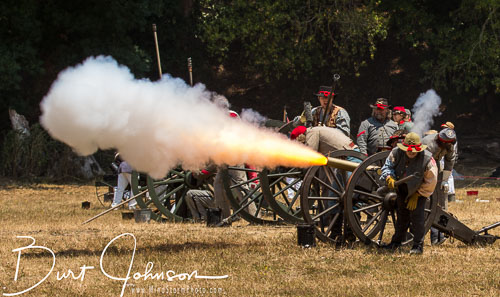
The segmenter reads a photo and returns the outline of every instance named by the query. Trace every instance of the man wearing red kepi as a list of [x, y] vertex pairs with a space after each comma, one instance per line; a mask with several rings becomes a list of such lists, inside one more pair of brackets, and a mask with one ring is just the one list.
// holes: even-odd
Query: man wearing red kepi
[[387, 142], [398, 128], [397, 124], [390, 119], [389, 115], [390, 107], [386, 98], [378, 98], [374, 105], [369, 105], [372, 109], [372, 116], [361, 123], [358, 131], [357, 140], [357, 144], [361, 152], [367, 155], [371, 155], [378, 152], [390, 149], [387, 145]]
[[393, 108], [393, 118], [394, 122], [398, 125], [398, 130], [404, 130], [404, 134], [406, 134], [410, 132], [413, 127], [413, 123], [411, 121], [407, 120], [407, 116], [406, 109], [402, 106], [397, 106]]
[[[452, 173], [448, 180], [449, 189], [448, 192], [448, 202], [456, 202], [455, 193], [454, 178]], [[441, 128], [449, 128], [453, 130], [454, 130], [454, 124], [451, 122], [445, 122], [447, 123], [441, 125]], [[455, 142], [454, 146], [455, 158], [455, 164], [458, 160], [458, 142]], [[452, 172], [453, 173], [453, 169]]]
[[[440, 176], [439, 180], [440, 184], [437, 190], [443, 192], [439, 196], [438, 205], [442, 207], [444, 210], [448, 210], [448, 199], [447, 199], [449, 187], [448, 180], [453, 169], [456, 158], [455, 146], [456, 142], [456, 134], [454, 130], [447, 127], [443, 129], [438, 133], [425, 136], [421, 141], [427, 146], [427, 150], [431, 152], [434, 158], [438, 163]], [[440, 232], [435, 228], [431, 228], [431, 244], [439, 244], [445, 241], [444, 234]], [[440, 166], [440, 160], [444, 158], [444, 166]]]

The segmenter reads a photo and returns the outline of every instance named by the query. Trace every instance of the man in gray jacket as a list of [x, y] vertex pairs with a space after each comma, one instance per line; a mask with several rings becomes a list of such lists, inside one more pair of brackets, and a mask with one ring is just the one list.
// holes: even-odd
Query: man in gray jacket
[[388, 104], [388, 100], [384, 98], [378, 98], [375, 104], [370, 106], [372, 109], [372, 116], [366, 120], [362, 122], [359, 128], [357, 138], [357, 144], [361, 152], [367, 155], [371, 155], [380, 151], [392, 149], [387, 146], [387, 142], [398, 128], [397, 124], [393, 121], [391, 119], [389, 115], [390, 107]]
[[[439, 173], [438, 186], [435, 190], [445, 192], [439, 195], [438, 205], [442, 207], [444, 210], [448, 210], [448, 202], [447, 195], [449, 187], [448, 180], [453, 169], [456, 158], [456, 154], [454, 145], [456, 142], [456, 134], [454, 130], [446, 127], [436, 134], [429, 134], [422, 139], [423, 144], [427, 145], [427, 149], [432, 153], [433, 157], [437, 162], [439, 169]], [[444, 235], [434, 228], [431, 228], [431, 244], [437, 244], [441, 243], [445, 240]], [[444, 157], [444, 166], [441, 166], [439, 161]]]

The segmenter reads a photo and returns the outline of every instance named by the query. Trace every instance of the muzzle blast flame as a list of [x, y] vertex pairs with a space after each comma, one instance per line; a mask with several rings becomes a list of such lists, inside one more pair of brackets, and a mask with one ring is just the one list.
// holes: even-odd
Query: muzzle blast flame
[[278, 166], [303, 167], [326, 164], [327, 158], [299, 143], [288, 140], [285, 136], [230, 117], [227, 110], [218, 107], [209, 100], [216, 94], [207, 90], [202, 83], [191, 87], [182, 80], [165, 74], [160, 81], [155, 82], [145, 79], [135, 79], [128, 68], [120, 65], [110, 57], [99, 56], [86, 59], [83, 63], [62, 71], [41, 103], [42, 116], [39, 121], [52, 137], [69, 145], [80, 155], [89, 155], [100, 149], [117, 149], [121, 154], [135, 169], [147, 173], [156, 178], [161, 178], [172, 168], [180, 164], [186, 169], [202, 169], [209, 160], [219, 165], [224, 164], [234, 165], [247, 163], [257, 167], [273, 167]]

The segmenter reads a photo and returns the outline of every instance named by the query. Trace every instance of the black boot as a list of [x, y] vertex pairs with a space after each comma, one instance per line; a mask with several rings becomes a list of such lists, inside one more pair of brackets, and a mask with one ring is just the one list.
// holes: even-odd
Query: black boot
[[396, 242], [392, 242], [388, 244], [381, 245], [381, 248], [387, 250], [394, 251], [398, 250], [401, 246], [401, 243]]
[[414, 244], [412, 248], [409, 253], [412, 254], [414, 254], [419, 255], [423, 253], [423, 246], [420, 242], [420, 244]]
[[447, 238], [444, 233], [440, 232], [439, 231], [438, 240], [432, 245], [439, 245], [446, 241]]

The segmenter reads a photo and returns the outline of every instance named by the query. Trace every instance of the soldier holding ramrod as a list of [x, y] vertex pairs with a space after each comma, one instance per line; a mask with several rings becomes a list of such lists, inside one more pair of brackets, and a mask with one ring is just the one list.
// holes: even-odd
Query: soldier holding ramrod
[[[324, 126], [341, 131], [345, 136], [350, 137], [350, 119], [349, 115], [345, 109], [332, 103], [336, 95], [334, 92], [335, 83], [341, 78], [338, 74], [334, 74], [333, 86], [320, 86], [319, 91], [313, 95], [317, 97], [320, 104], [321, 105], [311, 109], [310, 103], [306, 101], [304, 111], [301, 116], [297, 116], [293, 121], [293, 126], [296, 127], [302, 125], [308, 128], [319, 126]], [[309, 109], [305, 107], [308, 105]]]

